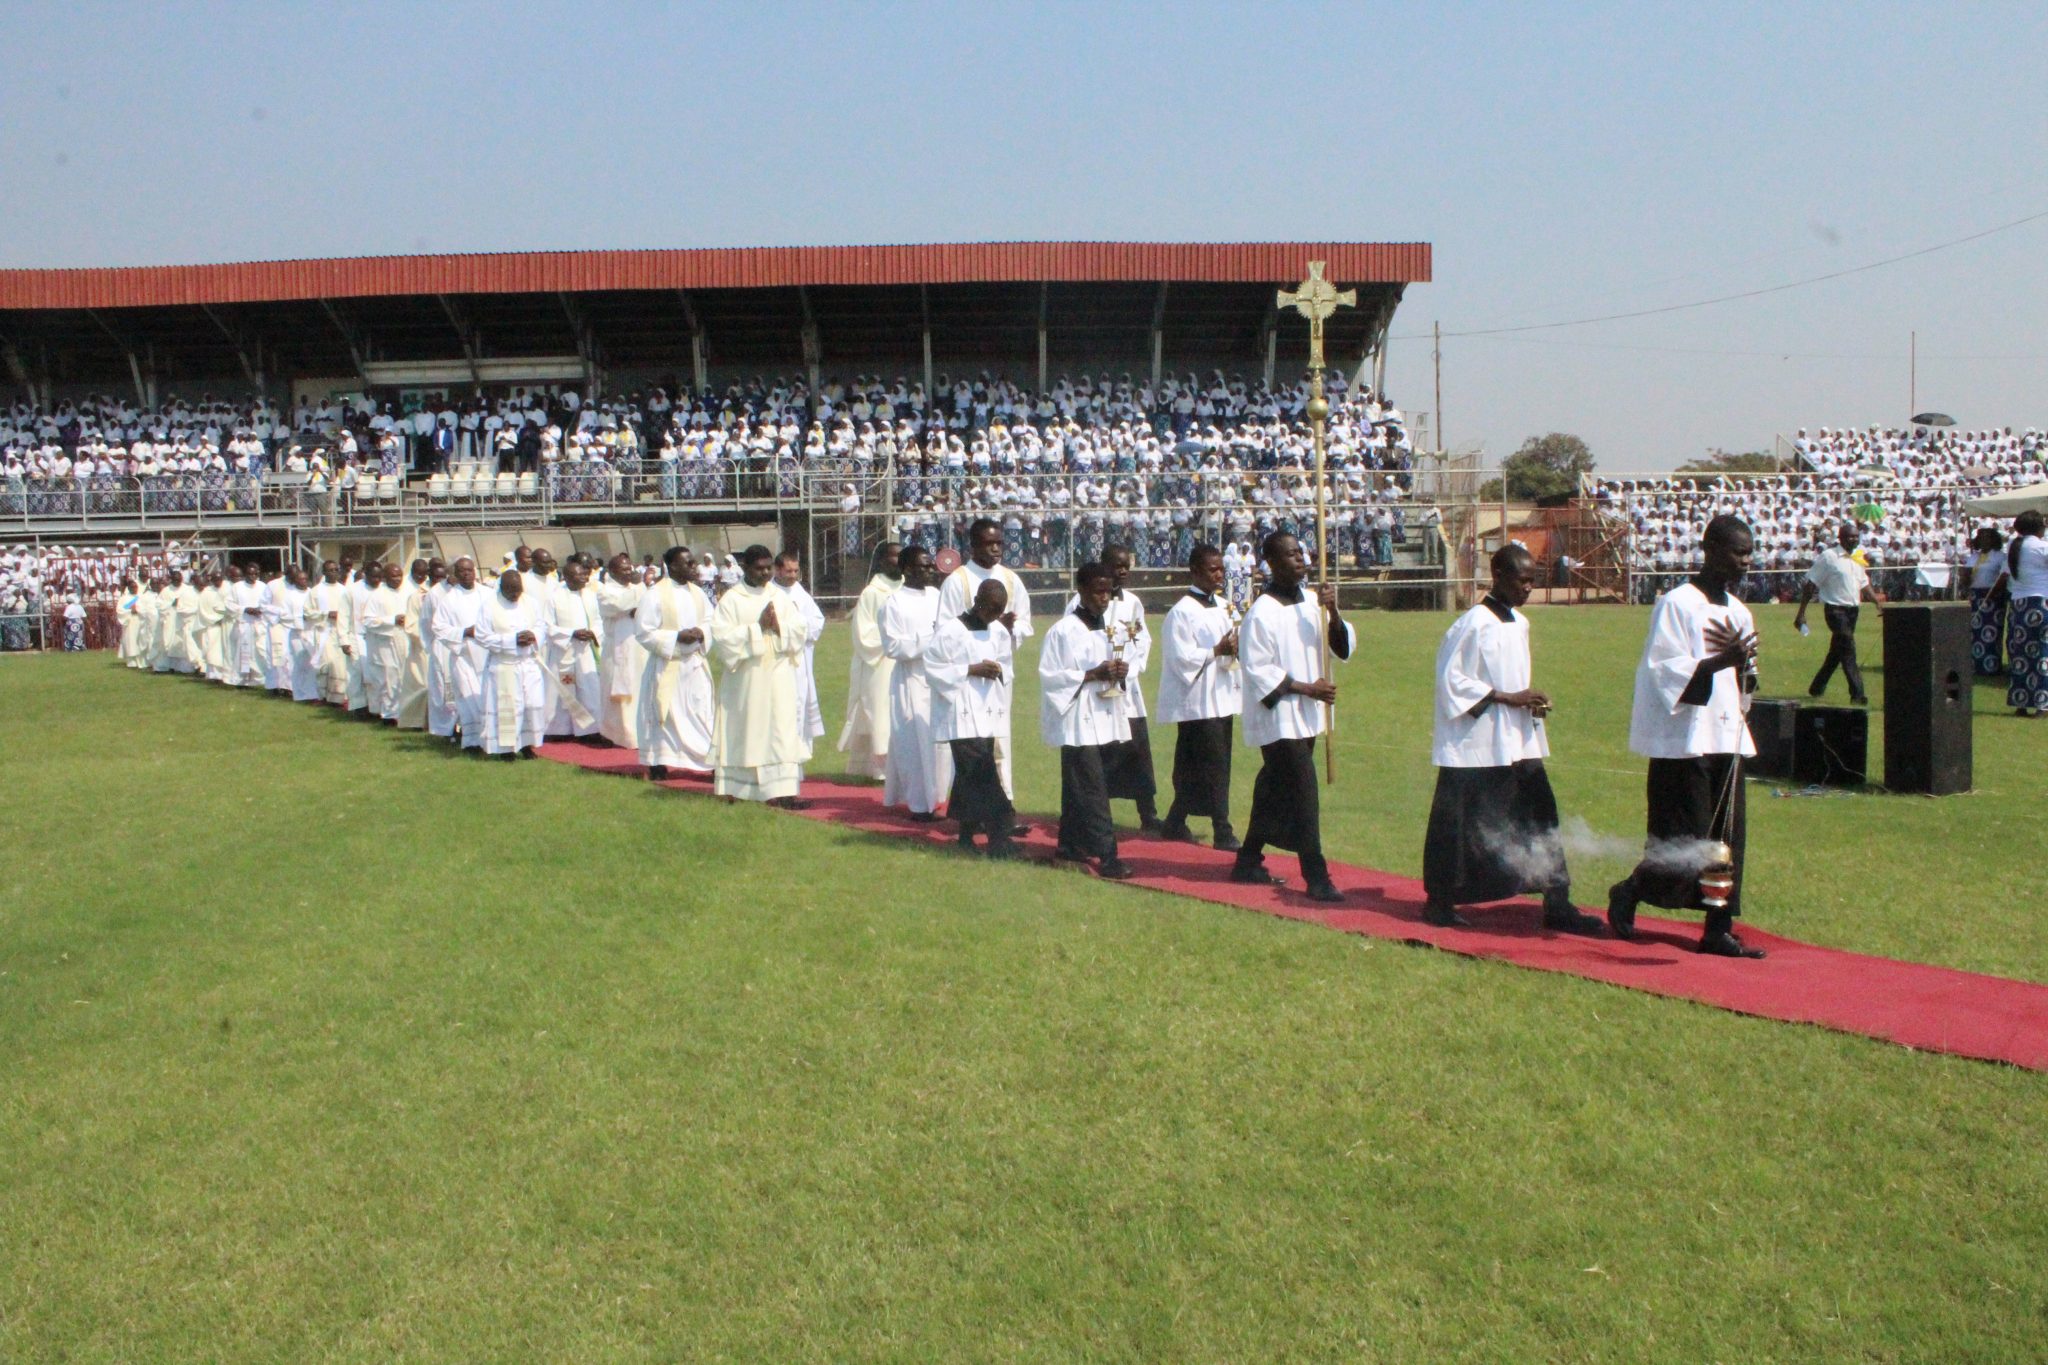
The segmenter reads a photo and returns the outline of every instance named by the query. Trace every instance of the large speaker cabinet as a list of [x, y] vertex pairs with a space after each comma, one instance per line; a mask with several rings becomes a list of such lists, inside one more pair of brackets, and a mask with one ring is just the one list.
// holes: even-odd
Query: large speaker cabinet
[[1972, 666], [1969, 606], [1958, 604], [1899, 604], [1887, 606], [1883, 617], [1884, 717], [1884, 785], [1892, 791], [1938, 795], [1970, 791], [1973, 779]]

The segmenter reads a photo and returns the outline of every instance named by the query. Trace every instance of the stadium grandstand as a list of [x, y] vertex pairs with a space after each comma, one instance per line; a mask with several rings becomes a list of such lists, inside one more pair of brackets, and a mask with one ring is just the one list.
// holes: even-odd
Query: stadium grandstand
[[1743, 517], [1757, 530], [1755, 569], [1748, 591], [1761, 598], [1790, 598], [1819, 546], [1829, 543], [1844, 522], [1861, 523], [1864, 555], [1881, 590], [1895, 598], [1949, 595], [1960, 570], [1973, 562], [1972, 534], [1999, 521], [1970, 506], [1988, 495], [2041, 483], [2048, 438], [2039, 428], [1968, 429], [1924, 423], [1916, 425], [1800, 428], [1786, 442], [1785, 472], [1705, 477], [1691, 474], [1589, 478], [1584, 492], [1612, 531], [1607, 540], [1625, 557], [1630, 598], [1647, 603], [1690, 571], [1700, 531], [1711, 517], [1727, 512]]
[[1197, 537], [1246, 539], [1279, 524], [1312, 529], [1305, 328], [1274, 299], [1315, 258], [1359, 301], [1328, 322], [1332, 547], [1353, 568], [1424, 568], [1441, 557], [1440, 517], [1417, 494], [1417, 441], [1384, 387], [1385, 337], [1406, 285], [1431, 278], [1428, 244], [1011, 244], [460, 255], [122, 269], [0, 271], [0, 355], [18, 396], [0, 411], [0, 535], [36, 549], [46, 592], [93, 590], [71, 563], [216, 551], [279, 562], [355, 546], [372, 553], [490, 550], [522, 539], [650, 554], [676, 539], [715, 550], [766, 534], [808, 548], [822, 597], [859, 584], [871, 546], [891, 534], [958, 548], [973, 517], [1000, 520], [1020, 563], [1055, 572], [1121, 541], [1150, 567], [1176, 564]]

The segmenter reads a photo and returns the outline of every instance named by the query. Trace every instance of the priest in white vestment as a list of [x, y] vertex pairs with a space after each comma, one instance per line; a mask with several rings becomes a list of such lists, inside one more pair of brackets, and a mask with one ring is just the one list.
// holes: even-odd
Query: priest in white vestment
[[932, 735], [931, 697], [923, 655], [939, 620], [940, 593], [931, 586], [932, 554], [925, 546], [913, 544], [900, 552], [903, 586], [885, 600], [878, 620], [884, 653], [893, 663], [890, 699], [890, 738], [885, 770], [884, 805], [906, 807], [915, 821], [930, 822], [938, 820], [937, 807], [945, 801], [952, 777], [950, 752]]
[[267, 634], [264, 618], [264, 589], [256, 563], [246, 563], [241, 576], [230, 581], [228, 590], [233, 619], [229, 673], [231, 681], [237, 686], [260, 687], [266, 682], [266, 661], [263, 649]]
[[372, 715], [371, 696], [379, 681], [373, 677], [365, 628], [370, 595], [382, 581], [381, 565], [372, 559], [345, 587], [349, 608], [349, 629], [342, 642], [346, 671], [346, 709], [352, 714], [367, 717]]
[[877, 777], [884, 776], [890, 734], [889, 700], [894, 663], [883, 650], [878, 617], [886, 599], [902, 586], [898, 544], [889, 541], [877, 548], [872, 576], [861, 593], [851, 617], [851, 657], [845, 719], [837, 748], [846, 755], [845, 771], [852, 776]]
[[475, 636], [488, 591], [478, 586], [475, 561], [465, 555], [456, 561], [432, 613], [437, 664], [455, 728], [460, 731], [462, 748], [481, 748], [484, 742], [481, 697], [483, 657]]
[[546, 626], [543, 613], [525, 596], [523, 576], [516, 569], [502, 573], [495, 592], [485, 596], [474, 637], [484, 653], [478, 710], [482, 723], [483, 748], [490, 754], [502, 757], [533, 758], [535, 747], [545, 740], [548, 697], [544, 659]]
[[572, 557], [563, 567], [548, 615], [548, 668], [556, 701], [547, 729], [548, 735], [586, 738], [598, 735], [605, 698], [600, 657], [603, 623], [600, 604], [590, 581], [590, 568], [582, 559]]
[[293, 690], [303, 604], [299, 595], [304, 589], [293, 581], [301, 571], [295, 568], [282, 570], [265, 584], [262, 607], [267, 639], [265, 684], [272, 692], [289, 692]]
[[350, 617], [347, 585], [342, 582], [338, 564], [330, 560], [322, 565], [322, 581], [309, 589], [304, 612], [305, 648], [317, 681], [319, 700], [338, 706], [347, 706], [349, 677], [348, 656], [342, 651], [353, 638], [354, 624]]
[[[1733, 590], [1748, 573], [1755, 544], [1749, 525], [1726, 513], [1709, 521], [1702, 539], [1703, 568], [1689, 580], [1657, 599], [1635, 680], [1629, 747], [1647, 759], [1647, 841], [1643, 861], [1609, 892], [1608, 922], [1620, 938], [1633, 938], [1637, 903], [1707, 911], [1699, 952], [1735, 958], [1761, 958], [1765, 950], [1747, 945], [1733, 931], [1740, 913], [1746, 857], [1746, 806], [1740, 761], [1757, 753], [1745, 719], [1756, 684], [1757, 637], [1754, 617]], [[1707, 905], [1701, 878], [1710, 871], [1726, 873], [1730, 883], [1721, 906]]]
[[984, 582], [969, 613], [939, 622], [926, 645], [922, 661], [931, 694], [933, 740], [948, 747], [953, 774], [947, 801], [948, 815], [958, 822], [958, 842], [971, 851], [976, 833], [985, 834], [988, 857], [1016, 857], [1012, 841], [1015, 809], [1002, 787], [994, 750], [995, 739], [1009, 737], [1014, 679], [1013, 639], [999, 621], [1007, 608], [1007, 595], [1000, 582]]
[[[1001, 562], [1004, 545], [1002, 529], [993, 519], [979, 517], [969, 525], [969, 559], [946, 577], [940, 591], [939, 616], [957, 616], [969, 609], [982, 582], [993, 579], [1004, 584], [1009, 605], [1002, 622], [1017, 644], [1034, 635], [1029, 594], [1020, 576]], [[1005, 792], [1015, 801], [1013, 770], [1007, 740], [996, 746]]]
[[363, 672], [369, 712], [381, 721], [395, 725], [412, 621], [407, 612], [402, 566], [395, 559], [365, 594], [362, 627], [364, 650]]
[[622, 553], [611, 558], [595, 588], [603, 621], [602, 670], [605, 705], [600, 717], [600, 735], [617, 747], [635, 747], [638, 718], [637, 696], [647, 657], [638, 640], [636, 616], [645, 591], [629, 556]]
[[429, 707], [429, 688], [428, 671], [431, 649], [429, 591], [432, 567], [425, 559], [415, 559], [401, 587], [407, 624], [405, 657], [398, 689], [394, 723], [399, 729], [420, 730], [427, 726]]
[[643, 659], [642, 674], [635, 688], [638, 709], [635, 744], [651, 781], [665, 780], [673, 768], [705, 773], [714, 769], [712, 748], [716, 719], [716, 691], [710, 668], [709, 632], [714, 610], [709, 596], [697, 585], [694, 563], [687, 547], [675, 546], [664, 554], [665, 577], [638, 594], [634, 639]]
[[[1134, 562], [1131, 550], [1124, 546], [1107, 546], [1100, 561], [1111, 570], [1114, 587], [1103, 621], [1115, 655], [1129, 666], [1129, 681], [1124, 684], [1124, 707], [1131, 732], [1130, 739], [1105, 753], [1105, 780], [1110, 798], [1134, 801], [1141, 832], [1157, 834], [1163, 829], [1156, 810], [1156, 785], [1143, 683], [1153, 646], [1143, 602], [1127, 587]], [[1067, 602], [1068, 613], [1078, 605], [1078, 598]]]
[[1448, 629], [1437, 654], [1432, 760], [1439, 771], [1424, 844], [1425, 921], [1443, 928], [1470, 924], [1455, 907], [1505, 899], [1529, 890], [1543, 894], [1545, 929], [1597, 935], [1600, 922], [1573, 908], [1555, 798], [1543, 763], [1549, 752], [1544, 721], [1551, 707], [1548, 695], [1533, 688], [1529, 620], [1521, 611], [1535, 585], [1536, 565], [1527, 549], [1512, 543], [1493, 554], [1491, 591]]
[[716, 606], [710, 635], [718, 675], [713, 750], [716, 793], [730, 798], [762, 801], [797, 809], [807, 804], [798, 795], [803, 766], [812, 750], [802, 730], [798, 706], [800, 658], [807, 641], [804, 624], [794, 602], [772, 583], [772, 552], [758, 544], [744, 551], [741, 581], [725, 589]]
[[801, 721], [806, 739], [814, 744], [825, 732], [815, 675], [815, 648], [827, 622], [822, 611], [802, 583], [801, 557], [794, 550], [783, 550], [775, 559], [774, 581], [796, 604], [803, 618], [808, 640], [801, 662], [800, 705]]

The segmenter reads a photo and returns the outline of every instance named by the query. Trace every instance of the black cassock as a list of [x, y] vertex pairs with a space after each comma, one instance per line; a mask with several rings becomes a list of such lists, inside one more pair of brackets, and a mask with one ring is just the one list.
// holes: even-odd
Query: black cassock
[[1562, 891], [1568, 884], [1555, 798], [1542, 759], [1527, 759], [1509, 765], [1479, 768], [1440, 767], [1425, 840], [1424, 883], [1430, 902], [1448, 905], [1484, 903], [1528, 892]]
[[1649, 761], [1647, 781], [1647, 817], [1649, 848], [1632, 875], [1635, 893], [1643, 901], [1667, 909], [1705, 909], [1697, 883], [1706, 862], [1691, 845], [1694, 841], [1721, 840], [1733, 849], [1734, 888], [1724, 913], [1739, 917], [1745, 860], [1746, 806], [1738, 754], [1711, 754], [1687, 758], [1654, 758]]
[[1312, 886], [1330, 880], [1320, 841], [1319, 798], [1314, 756], [1315, 738], [1277, 740], [1261, 747], [1262, 767], [1255, 780], [1249, 824], [1238, 859], [1238, 866], [1257, 865], [1266, 846], [1296, 853], [1306, 881]]
[[1105, 776], [1105, 758], [1112, 746], [1066, 746], [1061, 747], [1061, 810], [1057, 845], [1062, 854], [1079, 858], [1114, 859], [1117, 855], [1117, 840], [1109, 809], [1109, 798]]
[[978, 830], [1006, 840], [1015, 817], [1013, 805], [1003, 790], [993, 737], [957, 738], [949, 741], [953, 764], [953, 781], [947, 805], [948, 816], [958, 822], [963, 835]]
[[[1142, 814], [1150, 809], [1156, 795], [1156, 780], [1146, 717], [1130, 716], [1131, 739], [1102, 746], [1104, 776], [1108, 798], [1135, 800]], [[1140, 686], [1139, 682], [1134, 676], [1127, 685], [1133, 687]]]
[[1188, 818], [1205, 817], [1227, 826], [1229, 819], [1230, 778], [1234, 716], [1219, 717], [1178, 722], [1172, 777], [1174, 797], [1167, 824], [1184, 823]]

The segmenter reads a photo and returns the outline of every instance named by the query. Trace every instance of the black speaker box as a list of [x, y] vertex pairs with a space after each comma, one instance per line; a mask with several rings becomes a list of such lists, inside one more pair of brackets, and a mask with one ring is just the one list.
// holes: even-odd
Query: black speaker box
[[1973, 779], [1973, 674], [1969, 606], [1958, 604], [1901, 604], [1887, 606], [1883, 617], [1884, 715], [1884, 785], [1892, 791], [1936, 795], [1969, 792]]
[[1792, 775], [1795, 781], [1809, 785], [1864, 785], [1867, 771], [1868, 710], [1856, 707], [1836, 707], [1807, 704], [1798, 709]]
[[1793, 775], [1797, 720], [1802, 702], [1793, 698], [1759, 698], [1752, 699], [1747, 721], [1758, 753], [1746, 765], [1747, 774], [1761, 778], [1788, 779]]

